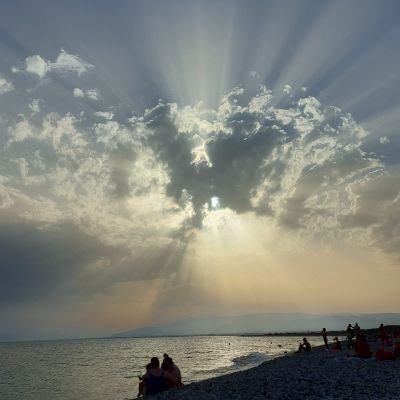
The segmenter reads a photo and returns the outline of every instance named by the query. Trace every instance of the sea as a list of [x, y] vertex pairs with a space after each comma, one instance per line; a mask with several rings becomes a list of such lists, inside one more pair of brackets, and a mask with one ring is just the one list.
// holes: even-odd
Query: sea
[[[145, 366], [154, 355], [162, 359], [163, 353], [168, 353], [181, 370], [183, 380], [186, 384], [250, 368], [296, 349], [301, 338], [289, 336], [187, 336], [181, 337], [122, 338], [18, 342], [0, 342], [0, 400], [7, 400], [112, 400], [124, 400], [136, 398], [138, 382], [138, 375], [145, 373]], [[323, 344], [320, 337], [310, 337], [309, 341], [314, 346]]]

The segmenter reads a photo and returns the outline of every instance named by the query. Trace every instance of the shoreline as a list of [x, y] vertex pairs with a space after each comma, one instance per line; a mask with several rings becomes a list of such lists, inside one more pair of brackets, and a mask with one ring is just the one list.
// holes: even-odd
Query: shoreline
[[189, 384], [179, 389], [174, 389], [146, 398], [161, 400], [215, 400], [276, 399], [343, 400], [355, 399], [372, 400], [398, 400], [400, 396], [400, 360], [384, 361], [378, 361], [373, 357], [369, 359], [348, 356], [348, 351], [344, 350], [340, 352], [331, 350], [325, 350], [324, 346], [319, 346], [312, 349], [310, 353], [297, 353], [292, 352], [265, 362], [253, 368]]

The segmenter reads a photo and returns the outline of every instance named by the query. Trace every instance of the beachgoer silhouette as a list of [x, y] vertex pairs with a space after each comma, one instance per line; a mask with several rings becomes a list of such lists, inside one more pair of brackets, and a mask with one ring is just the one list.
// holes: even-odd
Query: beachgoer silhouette
[[371, 357], [373, 353], [371, 352], [370, 351], [370, 347], [366, 340], [365, 336], [360, 332], [359, 332], [357, 336], [355, 348], [355, 356], [363, 358], [371, 358]]
[[179, 387], [183, 386], [180, 369], [177, 367], [172, 358], [168, 356], [169, 355], [165, 353], [163, 356], [163, 361], [161, 367], [168, 375], [168, 379], [167, 384], [168, 388], [175, 387]]
[[339, 340], [337, 336], [336, 335], [333, 341], [334, 342], [333, 349], [333, 350], [340, 351], [342, 350], [340, 341]]
[[303, 340], [303, 342], [300, 342], [299, 345], [298, 350], [296, 352], [298, 353], [302, 351], [307, 352], [311, 351], [311, 346], [306, 337], [304, 337]]
[[353, 346], [353, 340], [354, 334], [352, 325], [349, 322], [347, 329], [346, 330], [347, 342], [347, 346], [350, 350]]
[[142, 376], [138, 375], [139, 380], [139, 384], [138, 393], [137, 397], [144, 396], [146, 393], [146, 381], [147, 377], [146, 376], [147, 372], [151, 369], [152, 366], [150, 362], [149, 364], [146, 365], [146, 374], [145, 374]]
[[359, 323], [355, 323], [355, 325], [353, 329], [354, 329], [354, 334], [356, 337], [358, 333], [359, 334], [361, 330], [358, 324]]
[[150, 362], [151, 366], [147, 373], [145, 375], [146, 382], [146, 386], [145, 395], [153, 395], [163, 391], [167, 389], [167, 383], [168, 375], [165, 371], [160, 368], [160, 363], [158, 357], [152, 357]]
[[324, 343], [327, 350], [329, 348], [328, 345], [328, 341], [326, 328], [323, 328], [321, 333], [323, 338]]
[[387, 336], [383, 323], [381, 323], [379, 329], [379, 336], [381, 340], [382, 344], [383, 347], [385, 343], [385, 341], [387, 338]]

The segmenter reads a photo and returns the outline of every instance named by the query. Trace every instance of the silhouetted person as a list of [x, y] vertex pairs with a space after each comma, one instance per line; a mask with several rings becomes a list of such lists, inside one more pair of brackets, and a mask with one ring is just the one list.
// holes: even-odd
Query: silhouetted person
[[387, 338], [387, 336], [383, 323], [381, 323], [379, 329], [378, 328], [379, 332], [379, 336], [381, 340], [382, 346], [384, 346], [385, 342], [385, 341]]
[[151, 363], [150, 363], [146, 365], [146, 374], [145, 374], [142, 376], [138, 376], [140, 382], [139, 383], [138, 393], [137, 397], [144, 396], [146, 393], [146, 385], [147, 375], [146, 375], [151, 368], [152, 367]]
[[168, 388], [177, 387], [179, 387], [183, 386], [182, 380], [181, 377], [181, 373], [179, 369], [173, 361], [171, 357], [170, 358], [166, 352], [163, 356], [164, 358], [161, 367], [168, 374], [168, 378], [167, 383]]
[[348, 324], [348, 326], [346, 330], [347, 342], [347, 346], [350, 350], [353, 346], [353, 340], [354, 334], [353, 329], [351, 324]]
[[333, 346], [333, 350], [340, 351], [342, 350], [340, 341], [339, 340], [337, 336], [336, 336], [333, 341], [334, 342]]
[[354, 330], [354, 334], [356, 338], [357, 336], [360, 332], [361, 330], [358, 324], [359, 323], [355, 323]]
[[323, 328], [322, 330], [322, 334], [321, 332], [323, 339], [326, 349], [328, 349], [328, 340], [326, 328]]
[[371, 358], [371, 357], [373, 353], [371, 352], [370, 351], [370, 347], [366, 340], [365, 336], [361, 333], [359, 332], [357, 336], [355, 350], [355, 356], [363, 358]]
[[307, 352], [311, 351], [311, 346], [307, 339], [304, 336], [302, 344], [300, 341], [299, 346], [297, 352], [298, 353], [302, 351]]
[[153, 395], [163, 391], [167, 389], [167, 373], [160, 368], [160, 363], [158, 357], [153, 357], [150, 362], [151, 366], [147, 373], [145, 374], [146, 386], [145, 395]]

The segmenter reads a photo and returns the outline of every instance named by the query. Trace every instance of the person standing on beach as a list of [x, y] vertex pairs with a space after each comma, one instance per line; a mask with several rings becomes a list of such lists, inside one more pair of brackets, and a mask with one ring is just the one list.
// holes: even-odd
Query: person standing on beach
[[361, 330], [359, 325], [357, 324], [359, 323], [355, 323], [354, 330], [354, 334], [356, 338], [357, 336], [357, 335], [361, 333]]
[[353, 329], [351, 324], [349, 323], [346, 331], [347, 341], [347, 346], [349, 349], [353, 348], [353, 340], [354, 334]]
[[379, 329], [379, 336], [381, 340], [382, 344], [383, 348], [384, 347], [385, 341], [387, 338], [387, 336], [383, 323], [381, 323]]
[[323, 328], [322, 330], [322, 334], [321, 332], [323, 339], [324, 343], [327, 350], [329, 348], [328, 345], [328, 341], [326, 328]]

